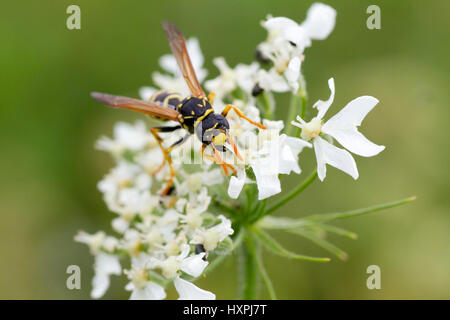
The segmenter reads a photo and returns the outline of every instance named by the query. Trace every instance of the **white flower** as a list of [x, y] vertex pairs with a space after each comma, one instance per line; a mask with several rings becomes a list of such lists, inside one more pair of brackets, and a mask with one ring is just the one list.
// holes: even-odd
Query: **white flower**
[[304, 28], [305, 32], [309, 39], [318, 40], [323, 40], [327, 38], [334, 28], [335, 24], [336, 16], [336, 11], [331, 7], [325, 4], [319, 3], [314, 3], [308, 10], [306, 20], [300, 26]]
[[335, 27], [336, 11], [331, 7], [321, 3], [315, 3], [308, 9], [307, 18], [302, 24], [298, 24], [294, 21], [288, 18], [282, 17], [271, 17], [262, 23], [263, 27], [269, 31], [268, 42], [275, 44], [279, 44], [286, 41], [292, 44], [296, 49], [296, 53], [302, 53], [305, 48], [311, 46], [311, 40], [325, 40]]
[[181, 252], [178, 256], [172, 255], [165, 260], [161, 260], [156, 258], [152, 258], [151, 262], [153, 266], [161, 269], [163, 276], [169, 279], [175, 278], [180, 270], [194, 277], [199, 277], [208, 264], [208, 261], [203, 260], [205, 253], [189, 255], [190, 250], [190, 246], [186, 244], [181, 244]]
[[129, 225], [129, 221], [128, 221], [121, 217], [116, 217], [118, 218], [113, 219], [111, 223], [113, 230], [119, 233], [123, 233], [128, 229]]
[[77, 235], [75, 237], [75, 241], [86, 244], [89, 247], [91, 254], [97, 254], [100, 250], [106, 238], [106, 234], [104, 232], [100, 231], [96, 233], [91, 235], [83, 231], [79, 231]]
[[125, 288], [127, 290], [132, 292], [129, 300], [161, 300], [166, 298], [166, 294], [164, 288], [156, 283], [151, 281], [146, 281], [145, 285], [141, 287], [136, 287], [133, 282], [128, 283]]
[[254, 87], [257, 83], [257, 73], [260, 68], [259, 64], [256, 61], [248, 65], [244, 64], [239, 64], [235, 67], [235, 71], [237, 76], [237, 83], [240, 88], [250, 96]]
[[98, 149], [103, 150], [110, 152], [114, 155], [118, 156], [125, 150], [130, 150], [135, 151], [143, 149], [143, 148], [152, 144], [157, 144], [153, 137], [149, 133], [144, 122], [142, 121], [136, 121], [134, 125], [128, 123], [122, 122], [118, 122], [114, 127], [113, 139], [106, 137], [102, 137], [97, 141], [96, 146]]
[[[257, 74], [256, 80], [259, 87], [266, 91], [281, 92], [285, 92], [289, 90], [289, 85], [285, 78], [275, 69], [277, 68], [272, 68], [268, 71], [264, 70], [265, 69], [260, 69]], [[282, 72], [286, 71], [289, 64], [289, 60], [286, 60], [286, 68], [283, 68]]]
[[[269, 197], [281, 192], [281, 185], [278, 176], [280, 174], [290, 174], [292, 171], [298, 174], [301, 172], [298, 162], [298, 155], [304, 147], [311, 147], [311, 144], [300, 139], [287, 136], [286, 134], [278, 135], [283, 126], [283, 121], [272, 121], [264, 120], [264, 123], [267, 128], [265, 131], [261, 131], [259, 135], [260, 143], [260, 148], [250, 153], [249, 163], [255, 175], [258, 189], [258, 199], [261, 200]], [[236, 176], [231, 178], [228, 190], [228, 195], [235, 200], [239, 195], [244, 185], [248, 180], [243, 169]]]
[[144, 86], [139, 89], [139, 94], [142, 100], [147, 101], [151, 99], [152, 95], [158, 90], [152, 87]]
[[[117, 166], [108, 173], [98, 184], [98, 188], [104, 195], [107, 201], [111, 200], [117, 196], [117, 192], [122, 188], [129, 187], [133, 182], [135, 178], [141, 171], [139, 167], [135, 165], [125, 161], [120, 161]], [[115, 205], [112, 203], [108, 203], [108, 204]]]
[[301, 73], [300, 72], [301, 64], [301, 60], [299, 57], [295, 57], [289, 61], [288, 67], [284, 74], [289, 85], [292, 89], [292, 91], [295, 95], [298, 92], [299, 88], [299, 81]]
[[222, 222], [210, 228], [206, 229], [198, 229], [190, 243], [193, 244], [201, 244], [204, 246], [205, 250], [209, 251], [213, 250], [217, 247], [218, 243], [224, 240], [228, 236], [234, 233], [234, 231], [231, 226], [231, 221], [222, 215], [217, 216]]
[[302, 129], [301, 137], [308, 141], [312, 141], [314, 146], [317, 162], [318, 177], [322, 182], [326, 175], [326, 164], [333, 166], [352, 176], [354, 179], [358, 179], [358, 172], [355, 161], [349, 152], [335, 146], [323, 139], [320, 135], [323, 134], [333, 137], [344, 147], [353, 153], [361, 156], [368, 157], [376, 155], [386, 147], [374, 144], [358, 131], [357, 128], [365, 117], [375, 106], [379, 102], [376, 98], [369, 96], [361, 96], [348, 103], [342, 110], [322, 125], [322, 120], [324, 116], [334, 99], [335, 91], [334, 80], [332, 77], [328, 82], [331, 93], [330, 98], [326, 101], [317, 101], [313, 107], [317, 108], [318, 112], [317, 116], [307, 123], [298, 116], [297, 119], [299, 122], [292, 121], [292, 124]]
[[[305, 48], [311, 46], [311, 40], [322, 40], [326, 38], [334, 28], [336, 15], [336, 11], [328, 5], [316, 3], [309, 8], [306, 20], [301, 25], [286, 17], [273, 17], [269, 16], [267, 20], [263, 21], [262, 25], [268, 32], [267, 40], [258, 45], [258, 50], [264, 58], [270, 59], [273, 63], [273, 71], [281, 77], [277, 77], [269, 72], [262, 71], [260, 77], [261, 87], [266, 90], [282, 92], [290, 89], [295, 94], [298, 90], [301, 77], [300, 70], [301, 63], [304, 59], [303, 54]], [[269, 74], [273, 81], [264, 81], [264, 75], [266, 78]], [[268, 87], [270, 83], [277, 84], [272, 88]]]
[[220, 75], [214, 79], [205, 82], [205, 87], [208, 91], [213, 92], [216, 96], [216, 98], [221, 99], [236, 88], [237, 80], [237, 73], [232, 69], [228, 65], [223, 57], [218, 57], [213, 60], [213, 62], [219, 70]]
[[215, 295], [208, 291], [199, 288], [192, 283], [183, 279], [177, 276], [174, 280], [174, 284], [176, 289], [179, 294], [179, 300], [215, 300]]
[[129, 300], [161, 300], [165, 298], [166, 294], [164, 288], [156, 283], [149, 280], [147, 269], [148, 265], [150, 261], [150, 257], [146, 254], [142, 253], [137, 256], [138, 257], [132, 259], [132, 270], [125, 270], [125, 272], [131, 281], [126, 285], [125, 289], [132, 292]]
[[95, 274], [92, 280], [92, 286], [91, 297], [95, 299], [101, 298], [104, 294], [108, 288], [110, 284], [110, 275], [121, 275], [121, 268], [118, 257], [113, 255], [100, 252], [95, 256], [95, 262], [94, 266]]
[[[162, 69], [169, 73], [170, 75], [157, 72], [153, 72], [153, 81], [159, 88], [176, 92], [184, 96], [188, 96], [190, 93], [184, 79], [173, 55], [171, 54], [166, 54], [160, 58], [159, 62]], [[199, 41], [195, 38], [189, 38], [186, 42], [186, 46], [195, 72], [200, 83], [204, 80], [207, 74], [207, 70], [203, 68], [204, 58], [200, 48]], [[146, 87], [141, 93], [142, 96], [147, 96], [150, 92], [151, 88]]]

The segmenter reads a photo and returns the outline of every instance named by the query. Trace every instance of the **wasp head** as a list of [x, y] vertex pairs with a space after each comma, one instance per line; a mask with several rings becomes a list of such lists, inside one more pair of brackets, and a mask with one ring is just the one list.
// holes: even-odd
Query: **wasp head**
[[202, 142], [205, 144], [210, 144], [212, 143], [215, 148], [221, 151], [226, 151], [225, 146], [224, 146], [227, 141], [228, 132], [229, 128], [229, 124], [225, 117], [219, 114], [212, 113], [204, 119], [197, 127], [197, 134]]

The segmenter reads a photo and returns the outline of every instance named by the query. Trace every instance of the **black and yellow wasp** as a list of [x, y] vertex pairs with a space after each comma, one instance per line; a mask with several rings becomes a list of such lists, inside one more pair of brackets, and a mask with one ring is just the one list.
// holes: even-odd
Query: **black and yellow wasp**
[[[180, 145], [195, 133], [202, 143], [202, 156], [221, 165], [225, 173], [228, 174], [228, 168], [235, 172], [234, 167], [223, 161], [219, 151], [226, 151], [225, 143], [229, 144], [234, 150], [235, 155], [240, 158], [237, 148], [229, 134], [229, 125], [226, 116], [232, 108], [238, 116], [262, 129], [266, 127], [248, 118], [236, 107], [232, 105], [227, 105], [221, 114], [215, 113], [211, 105], [215, 94], [211, 93], [207, 97], [198, 80], [194, 70], [187, 50], [184, 36], [172, 22], [164, 21], [163, 27], [169, 42], [170, 47], [190, 91], [192, 95], [185, 98], [176, 93], [165, 91], [158, 91], [147, 101], [95, 92], [90, 93], [93, 98], [106, 105], [116, 108], [127, 109], [145, 114], [157, 118], [176, 121], [180, 124], [173, 126], [156, 127], [150, 129], [151, 134], [155, 137], [164, 155], [164, 161], [155, 173], [159, 171], [167, 162], [170, 168], [170, 175], [166, 187], [162, 190], [162, 195], [167, 194], [171, 188], [175, 174], [169, 153], [176, 147]], [[163, 145], [163, 140], [157, 132], [171, 132], [179, 129], [185, 129], [189, 133], [166, 149]], [[206, 146], [212, 146], [213, 155], [208, 155], [204, 153]]]

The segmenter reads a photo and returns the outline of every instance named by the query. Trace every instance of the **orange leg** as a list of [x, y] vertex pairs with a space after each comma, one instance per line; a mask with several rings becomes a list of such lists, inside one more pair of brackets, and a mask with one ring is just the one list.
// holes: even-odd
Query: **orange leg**
[[150, 131], [151, 133], [155, 138], [163, 154], [164, 158], [163, 162], [153, 173], [153, 175], [155, 175], [162, 169], [166, 162], [168, 163], [170, 171], [170, 175], [165, 188], [163, 190], [161, 194], [163, 196], [167, 194], [170, 189], [172, 185], [174, 176], [175, 176], [175, 172], [173, 168], [172, 161], [169, 154], [170, 149], [169, 151], [164, 148], [162, 138], [156, 133], [162, 130], [158, 128], [151, 128]]
[[237, 172], [235, 168], [231, 165], [223, 161], [223, 160], [219, 152], [216, 148], [213, 147], [214, 152], [216, 160], [217, 163], [221, 164], [225, 172], [225, 168], [228, 167], [236, 174], [237, 174]]
[[233, 166], [223, 161], [221, 157], [219, 152], [213, 147], [214, 152], [214, 156], [208, 155], [204, 153], [205, 149], [206, 149], [207, 145], [203, 145], [202, 148], [201, 152], [202, 156], [203, 157], [209, 160], [219, 164], [221, 165], [223, 169], [225, 174], [228, 175], [228, 169], [226, 168], [230, 168], [234, 173], [238, 173], [237, 172]]
[[267, 128], [263, 125], [259, 123], [252, 120], [245, 115], [240, 109], [233, 105], [227, 105], [222, 112], [222, 116], [226, 117], [226, 116], [231, 109], [233, 109], [239, 117], [240, 117], [246, 120], [250, 123], [262, 129], [266, 129]]
[[243, 160], [242, 156], [239, 153], [236, 145], [230, 135], [227, 136], [229, 137], [227, 137], [230, 143], [233, 148], [235, 154], [238, 159]]

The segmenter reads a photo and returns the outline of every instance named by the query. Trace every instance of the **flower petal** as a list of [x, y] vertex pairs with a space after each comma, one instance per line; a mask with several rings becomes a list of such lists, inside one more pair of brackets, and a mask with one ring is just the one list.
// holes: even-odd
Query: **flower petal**
[[299, 88], [299, 81], [300, 73], [301, 61], [299, 57], [295, 57], [289, 61], [288, 67], [284, 74], [285, 74], [287, 80], [293, 92], [294, 93], [298, 93], [297, 92]]
[[268, 20], [262, 22], [262, 25], [267, 31], [277, 33], [286, 29], [291, 28], [298, 27], [298, 24], [294, 21], [288, 18], [284, 17], [274, 17], [272, 18], [266, 19]]
[[317, 108], [318, 109], [318, 113], [317, 117], [318, 119], [322, 119], [327, 111], [334, 100], [335, 93], [335, 89], [334, 78], [329, 78], [328, 83], [331, 93], [329, 99], [326, 101], [318, 100], [313, 106], [313, 108]]
[[167, 296], [163, 287], [153, 282], [149, 282], [145, 287], [141, 288], [135, 288], [132, 292], [131, 297], [130, 295], [130, 300], [161, 300], [163, 299]]
[[116, 255], [108, 254], [101, 252], [100, 253], [96, 255], [96, 257], [94, 267], [96, 273], [101, 274], [109, 274], [120, 275], [121, 273], [121, 267], [119, 262], [119, 258]]
[[180, 269], [184, 272], [194, 277], [196, 277], [200, 276], [208, 264], [208, 262], [204, 260], [203, 259], [206, 253], [201, 253], [196, 255], [192, 255], [186, 258], [181, 262]]
[[105, 293], [109, 287], [110, 283], [110, 280], [109, 275], [105, 274], [95, 274], [92, 280], [92, 285], [91, 298], [96, 299], [98, 299], [102, 297]]
[[359, 176], [355, 161], [354, 160], [350, 153], [331, 144], [320, 137], [318, 137], [313, 140], [314, 148], [317, 160], [317, 164], [318, 176], [321, 181], [323, 181], [326, 175], [326, 164], [328, 164], [343, 171], [351, 176], [356, 180]]
[[377, 145], [368, 140], [365, 136], [358, 132], [357, 128], [368, 113], [368, 112], [372, 110], [378, 102], [376, 98], [369, 96], [363, 96], [355, 99], [349, 103], [338, 113], [330, 119], [323, 125], [322, 130], [323, 132], [332, 136], [343, 146], [350, 151], [356, 154], [367, 157], [373, 156], [384, 150], [385, 147]]
[[329, 6], [321, 3], [314, 3], [309, 9], [307, 13], [307, 18], [301, 25], [305, 30], [308, 37], [315, 40], [325, 40], [332, 31], [334, 29], [336, 17], [336, 10]]
[[[253, 169], [256, 179], [258, 190], [258, 200], [262, 200], [269, 197], [281, 192], [281, 184], [278, 178], [278, 174], [277, 170], [272, 170], [275, 168], [270, 168], [265, 161], [257, 161], [251, 165]], [[262, 160], [261, 158], [257, 160]]]
[[94, 266], [95, 274], [92, 280], [92, 286], [91, 297], [95, 299], [101, 298], [104, 295], [110, 284], [110, 280], [109, 277], [111, 274], [120, 275], [121, 271], [121, 267], [117, 256], [101, 252], [95, 256], [95, 261]]
[[145, 87], [141, 87], [139, 90], [139, 94], [141, 98], [141, 99], [146, 101], [150, 99], [153, 94], [157, 91], [155, 88], [146, 86]]
[[215, 295], [208, 291], [199, 288], [192, 283], [183, 279], [177, 276], [174, 280], [174, 284], [176, 289], [179, 294], [179, 300], [215, 300]]
[[312, 147], [311, 144], [301, 139], [287, 136], [283, 133], [280, 137], [280, 144], [282, 147], [280, 154], [279, 165], [279, 174], [290, 174], [292, 171], [300, 175], [301, 171], [298, 162], [298, 155], [304, 147]]
[[246, 180], [245, 172], [244, 175], [240, 177], [233, 176], [231, 177], [229, 182], [228, 193], [229, 197], [233, 199], [237, 199], [242, 190]]

